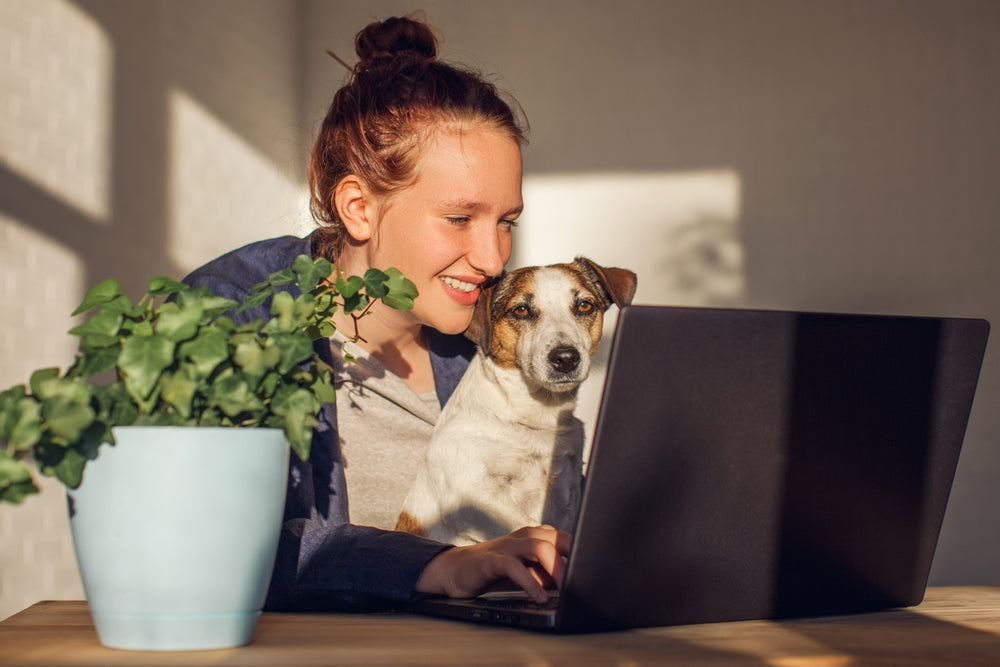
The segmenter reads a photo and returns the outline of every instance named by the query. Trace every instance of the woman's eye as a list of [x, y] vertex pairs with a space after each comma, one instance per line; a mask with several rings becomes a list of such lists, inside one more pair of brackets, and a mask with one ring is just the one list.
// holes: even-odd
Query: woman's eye
[[576, 309], [577, 313], [582, 314], [587, 314], [591, 312], [594, 308], [594, 304], [590, 301], [586, 300], [582, 300], [577, 303]]
[[508, 230], [515, 228], [518, 224], [517, 220], [513, 219], [504, 219], [500, 221], [498, 225]]
[[447, 216], [446, 220], [450, 223], [457, 226], [465, 225], [469, 222], [470, 218], [469, 216]]

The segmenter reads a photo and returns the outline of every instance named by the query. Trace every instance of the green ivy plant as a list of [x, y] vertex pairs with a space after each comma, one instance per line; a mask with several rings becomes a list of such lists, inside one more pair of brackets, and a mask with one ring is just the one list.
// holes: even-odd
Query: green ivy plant
[[[74, 362], [64, 374], [57, 367], [35, 371], [28, 382], [0, 393], [0, 501], [16, 503], [39, 491], [23, 458], [30, 452], [41, 474], [55, 477], [73, 489], [80, 484], [86, 462], [95, 458], [102, 443], [114, 444], [112, 426], [139, 425], [270, 427], [283, 429], [290, 445], [304, 461], [308, 458], [311, 439], [321, 405], [335, 400], [331, 368], [314, 352], [313, 341], [336, 331], [331, 316], [339, 309], [354, 319], [353, 340], [361, 340], [358, 322], [378, 300], [394, 309], [409, 310], [418, 293], [414, 285], [396, 269], [370, 270], [363, 276], [334, 276], [330, 261], [299, 255], [292, 265], [253, 287], [243, 305], [214, 294], [206, 287], [193, 288], [163, 276], [149, 280], [147, 293], [135, 304], [125, 295], [117, 279], [108, 279], [91, 288], [73, 315], [94, 311], [88, 320], [68, 332], [80, 339]], [[270, 299], [270, 319], [238, 325], [226, 314], [262, 306]], [[286, 290], [293, 284], [299, 289], [297, 298]]]

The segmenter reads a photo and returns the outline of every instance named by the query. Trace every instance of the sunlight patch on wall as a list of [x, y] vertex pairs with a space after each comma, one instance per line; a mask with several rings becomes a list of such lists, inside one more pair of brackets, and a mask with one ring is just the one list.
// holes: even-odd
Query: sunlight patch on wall
[[[695, 172], [527, 175], [523, 182], [524, 211], [515, 234], [515, 250], [509, 267], [566, 262], [581, 254], [602, 265], [628, 268], [638, 274], [638, 285], [633, 304], [712, 306], [737, 305], [745, 290], [743, 250], [738, 227], [741, 202], [741, 182], [738, 174], [730, 169]], [[604, 338], [593, 360], [589, 376], [580, 389], [575, 413], [585, 426], [584, 462], [588, 460], [616, 319], [616, 309], [612, 308], [605, 317]]]
[[26, 382], [35, 369], [55, 365], [65, 370], [72, 361], [76, 348], [76, 340], [65, 332], [76, 324], [68, 316], [83, 299], [84, 266], [76, 254], [48, 237], [0, 213], [0, 320], [3, 324], [0, 328], [0, 389]]
[[639, 279], [635, 303], [670, 305], [721, 305], [735, 303], [744, 293], [743, 251], [738, 229], [741, 189], [738, 173], [728, 170], [698, 172], [526, 175], [523, 188], [525, 211], [515, 235], [515, 252], [510, 267], [568, 261], [581, 254], [601, 264], [620, 266], [637, 272]]
[[32, 0], [6, 0], [0, 23], [0, 61], [6, 61], [0, 68], [0, 105], [0, 165], [20, 175], [64, 203], [85, 213], [96, 222], [105, 223], [109, 220], [111, 157], [110, 152], [112, 49], [109, 39], [98, 23], [72, 3], [62, 0], [39, 2]]
[[187, 271], [219, 255], [251, 241], [288, 234], [300, 235], [314, 227], [309, 216], [307, 187], [286, 173], [185, 92], [174, 89], [169, 95], [168, 251], [172, 259]]

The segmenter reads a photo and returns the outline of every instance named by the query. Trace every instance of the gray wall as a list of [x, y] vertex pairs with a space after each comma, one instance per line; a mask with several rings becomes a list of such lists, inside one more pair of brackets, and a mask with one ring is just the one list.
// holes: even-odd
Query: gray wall
[[[514, 261], [534, 259], [537, 247], [556, 248], [557, 260], [584, 250], [602, 261], [639, 267], [645, 302], [727, 302], [742, 306], [985, 317], [1000, 322], [998, 239], [1000, 152], [1000, 4], [992, 0], [512, 0], [504, 3], [439, 0], [419, 4], [444, 37], [444, 55], [489, 72], [522, 103], [531, 124], [531, 142], [525, 152], [527, 209]], [[156, 271], [179, 275], [221, 251], [249, 240], [304, 229], [303, 165], [310, 137], [344, 71], [324, 53], [327, 47], [353, 62], [352, 35], [369, 19], [419, 8], [414, 2], [301, 0], [297, 2], [49, 0], [0, 1], [0, 69], [7, 104], [0, 107], [0, 257], [5, 297], [0, 307], [0, 380], [4, 386], [24, 380], [27, 369], [67, 363], [66, 317], [86, 287], [107, 275], [121, 276], [134, 292]], [[1000, 583], [1000, 457], [999, 356], [989, 351], [933, 573], [933, 583]], [[23, 508], [0, 507], [0, 617], [40, 598], [78, 597], [59, 489], [51, 487]], [[680, 271], [677, 236], [657, 234], [657, 221], [677, 229], [718, 229], [691, 246], [702, 258], [694, 279], [673, 291], [655, 292]], [[714, 293], [703, 285], [718, 275], [738, 278]], [[651, 183], [641, 194], [629, 194], [629, 182]]]
[[[721, 170], [738, 175], [740, 201], [736, 224], [742, 249], [743, 287], [738, 306], [981, 317], [1000, 323], [1000, 186], [1000, 4], [991, 0], [680, 0], [552, 1], [516, 0], [503, 3], [423, 2], [422, 8], [444, 37], [444, 54], [499, 75], [498, 82], [516, 95], [533, 128], [525, 159], [527, 178], [549, 175], [700, 173]], [[1000, 583], [1000, 355], [989, 349], [932, 575], [933, 583]], [[370, 17], [411, 10], [407, 2], [331, 3], [309, 2], [305, 61], [307, 118], [321, 112], [338, 67], [322, 56], [325, 47], [351, 57], [353, 31]], [[629, 218], [597, 220], [604, 242], [629, 232]], [[574, 254], [574, 245], [594, 241], [565, 235], [563, 256]], [[643, 238], [636, 247], [660, 252]]]

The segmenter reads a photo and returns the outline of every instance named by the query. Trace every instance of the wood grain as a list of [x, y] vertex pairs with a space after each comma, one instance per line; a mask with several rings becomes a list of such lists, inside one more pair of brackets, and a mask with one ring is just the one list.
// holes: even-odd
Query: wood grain
[[132, 652], [100, 647], [84, 601], [40, 602], [0, 623], [0, 665], [391, 665], [557, 665], [604, 664], [637, 665], [671, 662], [696, 665], [840, 666], [845, 665], [1000, 665], [1000, 587], [951, 587], [929, 589], [924, 603], [914, 608], [872, 614], [776, 622], [752, 621], [659, 628], [576, 636], [553, 636], [509, 629], [484, 627], [399, 614], [264, 614], [251, 645], [242, 648], [192, 652]]

